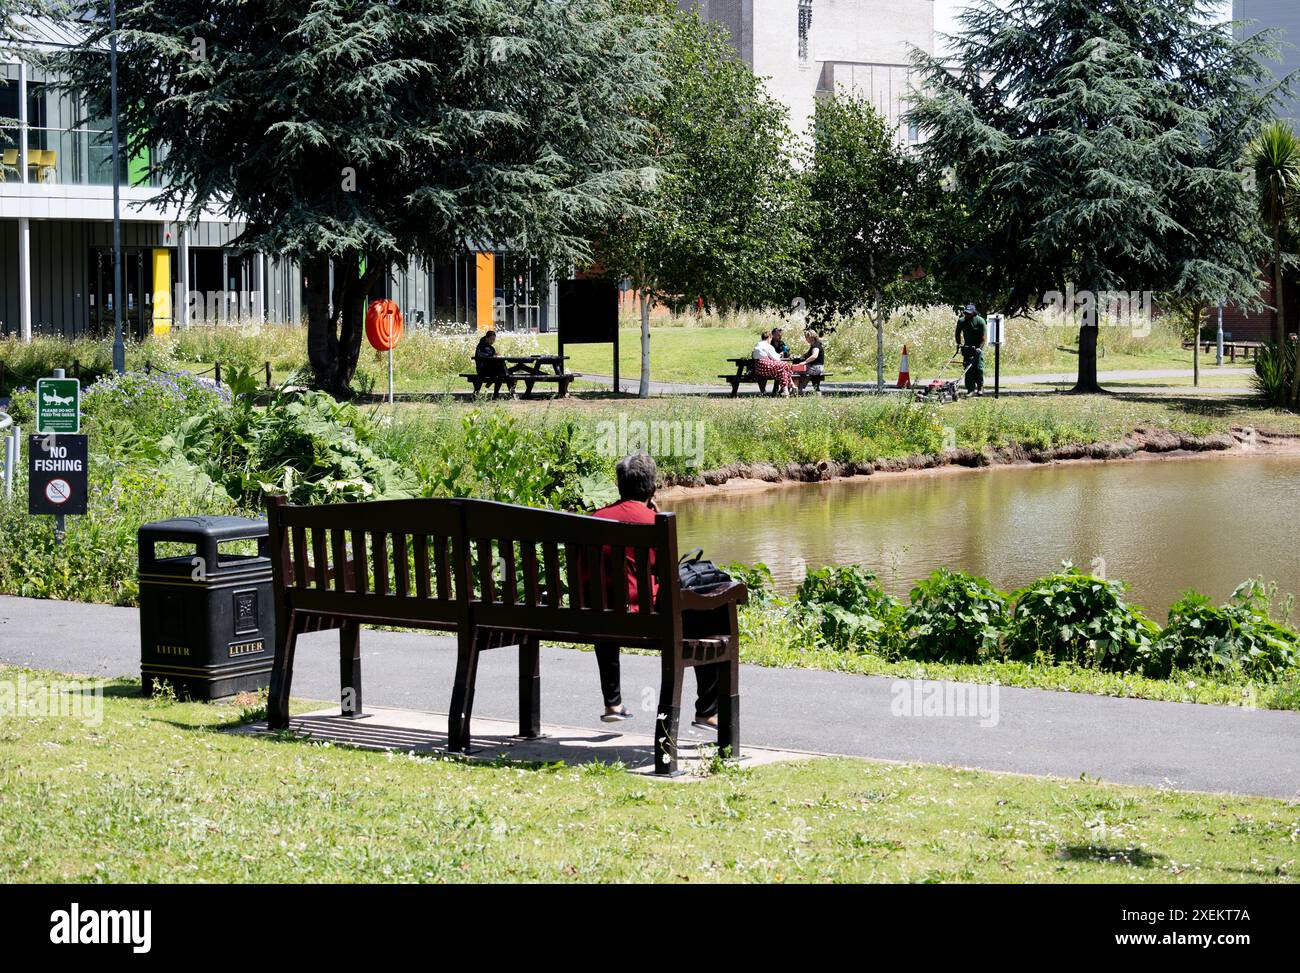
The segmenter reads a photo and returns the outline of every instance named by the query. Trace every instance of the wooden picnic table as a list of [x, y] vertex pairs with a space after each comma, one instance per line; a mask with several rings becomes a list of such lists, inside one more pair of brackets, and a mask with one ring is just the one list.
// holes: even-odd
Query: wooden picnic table
[[[755, 359], [751, 356], [725, 359], [736, 367], [734, 374], [718, 376], [730, 384], [732, 397], [738, 396], [740, 383], [757, 383], [761, 394], [766, 394], [766, 387], [768, 379], [759, 377], [755, 369]], [[830, 377], [830, 373], [823, 372], [819, 374], [796, 373], [796, 380], [803, 379], [813, 386], [814, 390], [820, 393], [820, 383]], [[776, 392], [775, 384], [772, 392]], [[785, 357], [785, 361], [791, 360]]]
[[553, 354], [495, 356], [493, 360], [501, 362], [506, 366], [506, 372], [499, 374], [474, 373], [461, 373], [473, 386], [473, 391], [476, 395], [484, 385], [494, 385], [493, 398], [498, 397], [501, 385], [506, 384], [513, 390], [515, 381], [523, 381], [525, 385], [525, 396], [531, 395], [535, 382], [557, 382], [557, 397], [564, 397], [572, 381], [579, 376], [575, 373], [564, 372], [564, 361], [568, 356]]
[[[1266, 342], [1247, 340], [1234, 340], [1225, 338], [1223, 345], [1224, 349], [1228, 354], [1230, 362], [1235, 362], [1237, 354], [1240, 350], [1247, 361], [1258, 357], [1259, 349], [1264, 346]], [[1215, 350], [1217, 343], [1217, 338], [1199, 342], [1206, 355]], [[1192, 346], [1192, 342], [1186, 340], [1182, 346], [1189, 350]]]

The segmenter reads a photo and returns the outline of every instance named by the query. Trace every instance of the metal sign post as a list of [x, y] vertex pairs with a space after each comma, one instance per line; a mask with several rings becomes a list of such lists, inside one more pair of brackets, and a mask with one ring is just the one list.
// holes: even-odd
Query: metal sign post
[[1004, 316], [1000, 314], [994, 314], [989, 317], [989, 329], [990, 343], [994, 348], [994, 399], [999, 398], [1000, 384], [1000, 346], [1003, 340], [1003, 334]]

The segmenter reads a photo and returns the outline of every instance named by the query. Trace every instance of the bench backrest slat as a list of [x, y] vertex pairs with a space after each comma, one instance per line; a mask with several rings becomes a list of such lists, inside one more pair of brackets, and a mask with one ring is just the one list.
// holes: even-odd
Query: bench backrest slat
[[352, 550], [354, 566], [354, 588], [355, 592], [364, 594], [370, 591], [369, 583], [368, 560], [366, 554], [366, 539], [365, 530], [354, 528], [351, 532]]
[[312, 542], [311, 551], [311, 569], [316, 588], [320, 590], [328, 590], [330, 573], [329, 559], [326, 553], [327, 549], [327, 528], [320, 526], [310, 528]]
[[430, 579], [429, 550], [430, 536], [423, 534], [417, 534], [414, 538], [414, 559], [416, 590], [416, 597], [423, 599], [432, 598]]
[[544, 542], [542, 546], [544, 563], [546, 596], [543, 603], [549, 607], [554, 607], [559, 604], [562, 592], [559, 549], [557, 544], [553, 542]]
[[539, 607], [537, 545], [532, 541], [521, 542], [521, 566], [523, 581], [523, 604], [529, 607]]
[[372, 533], [372, 547], [375, 588], [375, 594], [387, 595], [390, 593], [389, 578], [389, 564], [386, 534], [380, 531]]
[[349, 578], [349, 572], [347, 568], [349, 561], [346, 550], [346, 531], [337, 528], [330, 531], [332, 563], [334, 567], [334, 591], [341, 593], [346, 591]]
[[395, 580], [395, 592], [397, 597], [404, 598], [408, 597], [410, 592], [408, 553], [406, 535], [401, 533], [394, 533], [393, 538], [393, 560]]

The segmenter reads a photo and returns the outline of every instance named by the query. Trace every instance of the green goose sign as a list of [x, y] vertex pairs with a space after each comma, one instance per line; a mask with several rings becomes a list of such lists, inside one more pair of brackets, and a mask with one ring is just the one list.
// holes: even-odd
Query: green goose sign
[[38, 435], [59, 434], [78, 434], [80, 430], [80, 384], [77, 378], [42, 378], [37, 381], [36, 408], [36, 430]]

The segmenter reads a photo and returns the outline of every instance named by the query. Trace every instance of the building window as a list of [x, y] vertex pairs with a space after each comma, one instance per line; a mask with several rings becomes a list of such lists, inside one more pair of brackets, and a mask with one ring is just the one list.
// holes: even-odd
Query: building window
[[909, 142], [915, 143], [919, 141], [919, 126], [915, 123], [909, 124], [908, 135]]
[[798, 39], [798, 59], [802, 62], [809, 60], [809, 39], [812, 21], [812, 0], [799, 0], [797, 33]]

